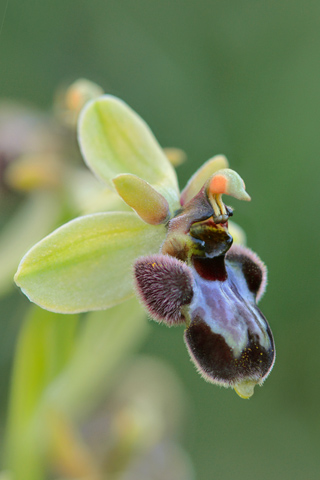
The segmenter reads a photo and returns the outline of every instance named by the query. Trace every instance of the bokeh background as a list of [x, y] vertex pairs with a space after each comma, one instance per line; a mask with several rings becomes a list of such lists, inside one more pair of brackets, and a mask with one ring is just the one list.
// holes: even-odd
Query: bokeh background
[[[148, 122], [162, 146], [178, 146], [187, 153], [188, 161], [178, 171], [181, 187], [202, 163], [216, 153], [225, 153], [232, 167], [244, 178], [253, 202], [249, 204], [230, 202], [236, 209], [234, 218], [246, 231], [249, 245], [268, 264], [270, 285], [260, 305], [274, 332], [277, 350], [277, 360], [271, 376], [249, 401], [242, 400], [232, 391], [206, 384], [195, 371], [183, 343], [181, 328], [169, 329], [151, 323], [151, 332], [142, 348], [143, 352], [166, 360], [180, 377], [189, 402], [182, 443], [192, 459], [199, 480], [218, 479], [274, 480], [318, 479], [320, 474], [320, 444], [319, 411], [320, 379], [319, 340], [320, 336], [319, 219], [318, 215], [320, 171], [320, 5], [319, 1], [199, 0], [154, 1], [146, 0], [79, 0], [31, 1], [9, 0], [0, 37], [0, 96], [35, 105], [44, 110], [51, 107], [53, 95], [59, 85], [85, 77], [97, 82], [106, 91], [122, 98]], [[14, 345], [26, 299], [15, 290], [0, 301], [1, 421], [3, 426]], [[5, 13], [6, 2], [0, 4], [0, 25]], [[9, 203], [6, 211], [8, 216], [13, 208]]]

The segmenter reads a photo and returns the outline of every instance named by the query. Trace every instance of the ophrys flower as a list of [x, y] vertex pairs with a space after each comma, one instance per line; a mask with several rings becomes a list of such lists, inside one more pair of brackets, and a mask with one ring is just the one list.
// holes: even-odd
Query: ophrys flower
[[88, 165], [100, 179], [117, 192], [134, 211], [103, 212], [78, 218], [61, 227], [32, 248], [23, 259], [16, 275], [16, 281], [30, 299], [44, 308], [63, 313], [70, 313], [108, 308], [133, 296], [133, 267], [139, 295], [152, 317], [171, 325], [186, 322], [185, 340], [192, 359], [205, 378], [215, 383], [234, 387], [240, 395], [247, 398], [252, 395], [254, 385], [263, 381], [271, 370], [274, 359], [274, 344], [268, 324], [256, 305], [265, 287], [265, 268], [256, 255], [246, 248], [232, 247], [232, 237], [228, 230], [228, 221], [233, 211], [222, 202], [222, 193], [249, 201], [243, 181], [237, 173], [229, 169], [225, 157], [217, 156], [207, 162], [190, 180], [180, 196], [175, 172], [146, 124], [123, 102], [111, 96], [104, 96], [88, 104], [81, 115], [79, 127], [79, 139], [82, 152]]

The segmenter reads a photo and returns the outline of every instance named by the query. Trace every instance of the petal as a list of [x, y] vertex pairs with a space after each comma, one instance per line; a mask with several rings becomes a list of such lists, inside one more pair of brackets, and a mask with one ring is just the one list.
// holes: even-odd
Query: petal
[[127, 174], [122, 174], [113, 179], [114, 184], [118, 193], [125, 202], [136, 211], [142, 220], [151, 225], [156, 225], [167, 222], [169, 218], [169, 206], [167, 200], [151, 186], [151, 185], [135, 175]]
[[46, 309], [62, 313], [71, 313], [104, 309], [108, 308], [130, 298], [133, 294], [131, 266], [137, 257], [158, 251], [165, 235], [165, 226], [150, 226], [143, 223], [134, 213], [116, 212], [90, 215], [78, 218], [61, 227], [33, 247], [22, 259], [15, 278], [16, 282], [31, 301]]
[[181, 205], [183, 205], [192, 199], [200, 190], [208, 179], [217, 171], [228, 167], [228, 161], [224, 155], [216, 155], [203, 164], [195, 173], [190, 179], [181, 194]]
[[164, 321], [169, 326], [176, 325], [182, 323], [185, 319], [181, 308], [186, 305], [190, 304], [193, 296], [193, 280], [191, 271], [188, 266], [184, 263], [171, 256], [158, 254], [150, 256], [143, 257], [137, 260], [134, 267], [134, 271], [137, 291], [143, 303], [147, 308], [152, 317], [159, 321]]
[[179, 202], [179, 195], [176, 175], [174, 170], [146, 123], [127, 105], [122, 101], [110, 95], [106, 95], [88, 103], [80, 115], [78, 131], [80, 147], [85, 160], [94, 173], [111, 187], [113, 178], [122, 173], [130, 173], [142, 178], [153, 186], [157, 186], [174, 208], [178, 208]]

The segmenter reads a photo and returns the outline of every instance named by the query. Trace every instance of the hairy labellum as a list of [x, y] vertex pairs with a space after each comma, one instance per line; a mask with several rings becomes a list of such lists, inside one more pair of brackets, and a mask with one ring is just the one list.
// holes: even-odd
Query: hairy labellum
[[[209, 381], [223, 385], [235, 387], [241, 393], [243, 383], [261, 384], [272, 368], [275, 356], [275, 351], [272, 333], [266, 320], [256, 304], [256, 294], [261, 292], [260, 287], [265, 278], [265, 271], [260, 270], [260, 266], [252, 261], [252, 253], [247, 249], [237, 247], [225, 258], [226, 278], [222, 280], [207, 280], [201, 277], [196, 269], [192, 267], [194, 280], [194, 297], [189, 309], [190, 323], [185, 333], [185, 342], [192, 358], [201, 374]], [[248, 395], [243, 393], [244, 397], [250, 396], [250, 390]]]
[[[139, 259], [135, 266], [135, 274], [138, 292], [152, 317], [169, 325], [179, 324], [186, 320], [185, 342], [191, 357], [202, 376], [208, 381], [222, 385], [234, 387], [240, 395], [246, 398], [252, 395], [254, 385], [262, 383], [269, 373], [274, 363], [275, 351], [272, 333], [266, 320], [256, 304], [256, 296], [262, 294], [261, 287], [265, 282], [266, 273], [261, 261], [255, 263], [252, 258], [259, 260], [249, 249], [237, 246], [231, 249], [224, 262], [224, 258], [204, 259], [202, 263], [208, 262], [207, 269], [213, 274], [211, 279], [203, 278], [203, 269], [199, 269], [196, 259], [189, 266], [167, 255], [156, 255]], [[213, 277], [224, 266], [226, 276], [221, 279]]]
[[266, 268], [259, 258], [249, 249], [236, 245], [232, 247], [232, 238], [228, 232], [227, 222], [233, 211], [221, 203], [221, 194], [225, 188], [234, 188], [238, 196], [244, 196], [241, 183], [237, 176], [235, 185], [232, 175], [228, 173], [231, 180], [226, 179], [220, 174], [207, 182], [197, 195], [186, 204], [168, 224], [168, 233], [160, 254], [138, 259], [134, 268], [137, 291], [142, 301], [153, 318], [170, 326], [186, 322], [184, 339], [192, 360], [203, 377], [210, 382], [233, 387], [240, 396], [248, 399], [253, 393], [254, 386], [263, 382], [271, 370], [275, 359], [275, 349], [271, 331], [265, 318], [257, 306], [266, 286]]

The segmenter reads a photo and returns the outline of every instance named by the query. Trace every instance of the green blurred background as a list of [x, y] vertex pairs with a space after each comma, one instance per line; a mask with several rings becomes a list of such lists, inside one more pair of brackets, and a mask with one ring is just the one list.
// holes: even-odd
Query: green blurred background
[[[260, 306], [272, 326], [277, 348], [277, 358], [274, 370], [262, 389], [258, 388], [250, 401], [242, 400], [230, 390], [220, 389], [204, 382], [190, 363], [182, 338], [182, 328], [170, 329], [154, 324], [143, 351], [168, 360], [182, 380], [191, 402], [183, 443], [193, 460], [199, 480], [216, 479], [310, 479], [320, 479], [319, 353], [320, 325], [319, 264], [317, 247], [319, 240], [318, 199], [320, 140], [320, 7], [319, 1], [187, 0], [109, 0], [29, 0], [9, 0], [0, 40], [0, 95], [34, 104], [42, 108], [50, 108], [53, 93], [61, 83], [85, 77], [97, 82], [107, 91], [122, 98], [148, 122], [162, 146], [178, 146], [186, 151], [189, 161], [178, 171], [181, 187], [202, 163], [214, 154], [223, 153], [244, 179], [253, 201], [249, 204], [231, 203], [236, 209], [234, 218], [247, 232], [248, 244], [267, 263], [269, 270], [269, 287]], [[0, 345], [2, 404], [6, 403], [7, 387], [15, 337], [19, 322], [19, 311], [27, 301], [18, 293], [1, 301]], [[0, 7], [0, 25], [6, 7], [4, 0]]]

